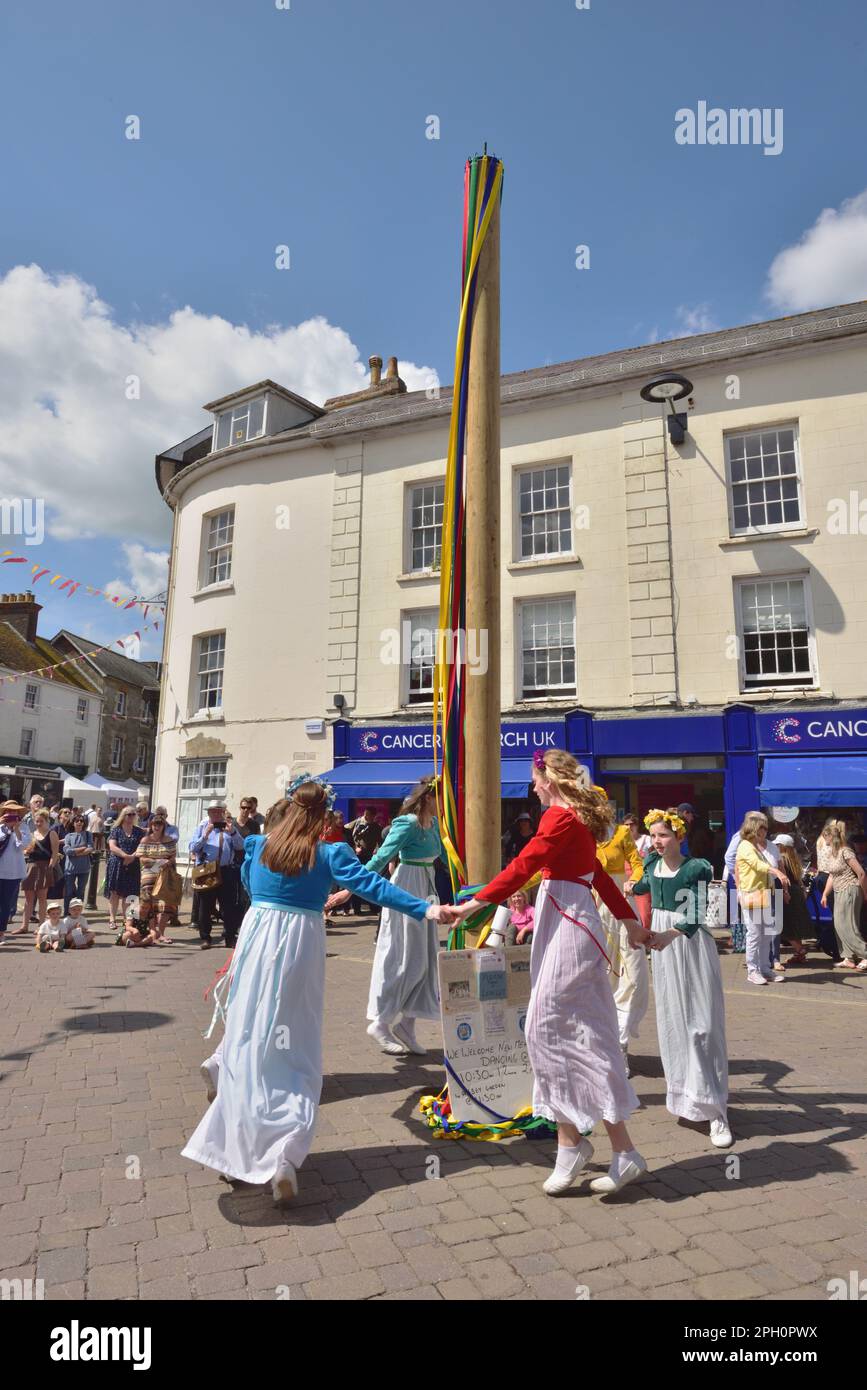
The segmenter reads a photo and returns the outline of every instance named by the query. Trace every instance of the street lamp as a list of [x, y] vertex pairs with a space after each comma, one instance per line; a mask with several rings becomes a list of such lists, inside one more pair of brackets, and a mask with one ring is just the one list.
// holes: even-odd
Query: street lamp
[[673, 445], [681, 445], [684, 441], [687, 431], [688, 416], [686, 412], [675, 412], [673, 402], [689, 396], [693, 390], [693, 384], [683, 376], [671, 373], [655, 378], [644, 386], [640, 391], [641, 398], [648, 402], [664, 404], [668, 402], [671, 412], [666, 418], [669, 437]]

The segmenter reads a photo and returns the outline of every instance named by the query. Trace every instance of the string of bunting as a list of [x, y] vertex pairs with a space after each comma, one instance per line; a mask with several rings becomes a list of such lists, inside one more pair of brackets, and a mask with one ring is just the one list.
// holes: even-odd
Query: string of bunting
[[141, 640], [142, 633], [152, 630], [159, 630], [161, 621], [153, 621], [137, 630], [111, 642], [90, 648], [87, 652], [65, 658], [59, 662], [30, 670], [0, 676], [0, 685], [12, 683], [32, 677], [46, 677], [53, 678], [53, 673], [61, 668], [85, 662], [100, 652], [107, 652], [116, 647], [124, 648], [126, 643], [133, 637]]
[[138, 606], [143, 607], [145, 620], [152, 607], [161, 610], [165, 607], [165, 602], [160, 600], [145, 600], [133, 597], [127, 598], [109, 594], [104, 589], [86, 584], [79, 580], [63, 576], [60, 572], [52, 572], [51, 568], [31, 561], [30, 557], [16, 554], [11, 551], [0, 551], [0, 558], [3, 564], [21, 564], [30, 565], [31, 573], [30, 583], [31, 587], [49, 575], [48, 586], [55, 588], [56, 592], [65, 592], [68, 598], [79, 591], [89, 597], [102, 598], [114, 607], [125, 610]]

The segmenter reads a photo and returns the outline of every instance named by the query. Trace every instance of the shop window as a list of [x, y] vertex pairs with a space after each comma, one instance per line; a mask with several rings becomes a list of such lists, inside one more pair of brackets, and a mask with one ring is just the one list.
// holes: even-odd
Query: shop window
[[517, 502], [516, 511], [518, 531], [516, 553], [518, 559], [523, 560], [558, 554], [570, 554], [573, 550], [571, 504], [571, 466], [567, 463], [520, 471], [517, 475]]
[[764, 688], [803, 687], [816, 685], [815, 648], [810, 610], [809, 590], [806, 578], [781, 577], [772, 579], [735, 581], [740, 632], [742, 688], [745, 692]]
[[797, 428], [790, 427], [757, 431], [725, 437], [731, 535], [737, 535], [756, 531], [783, 530], [804, 525], [800, 475]]
[[523, 699], [535, 699], [550, 696], [576, 695], [575, 603], [573, 597], [524, 602], [520, 605], [521, 651], [521, 672], [520, 687]]

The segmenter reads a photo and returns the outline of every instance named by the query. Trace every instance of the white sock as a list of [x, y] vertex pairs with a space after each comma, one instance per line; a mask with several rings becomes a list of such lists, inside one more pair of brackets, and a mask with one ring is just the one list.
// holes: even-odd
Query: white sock
[[636, 1149], [631, 1149], [627, 1151], [615, 1151], [612, 1156], [611, 1171], [613, 1176], [620, 1176], [627, 1165], [641, 1157]]
[[581, 1141], [575, 1146], [567, 1146], [562, 1144], [558, 1144], [557, 1156], [555, 1166], [555, 1171], [559, 1171], [565, 1173], [569, 1171], [578, 1155], [581, 1148]]

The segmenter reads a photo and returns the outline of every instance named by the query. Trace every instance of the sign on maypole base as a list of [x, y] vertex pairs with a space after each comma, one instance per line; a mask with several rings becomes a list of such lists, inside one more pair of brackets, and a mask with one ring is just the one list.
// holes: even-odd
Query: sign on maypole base
[[547, 1139], [553, 1127], [531, 1115], [533, 1080], [525, 1039], [525, 1026], [530, 994], [530, 946], [440, 951], [438, 966], [444, 1053], [447, 1085], [439, 1097], [423, 1097], [420, 1107], [437, 1137], [470, 1138], [497, 1140], [516, 1134]]

